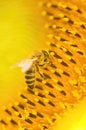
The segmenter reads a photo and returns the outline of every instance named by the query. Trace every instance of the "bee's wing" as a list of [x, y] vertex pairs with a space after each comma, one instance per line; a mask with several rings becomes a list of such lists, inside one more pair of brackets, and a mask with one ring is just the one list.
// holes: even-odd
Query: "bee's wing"
[[32, 60], [28, 60], [24, 62], [23, 61], [23, 65], [22, 63], [18, 65], [20, 66], [18, 67], [21, 67], [21, 71], [24, 73], [31, 68], [32, 64], [33, 64]]
[[30, 69], [33, 64], [34, 61], [38, 59], [36, 58], [32, 58], [34, 59], [25, 59], [17, 63], [13, 66], [10, 68], [20, 67], [22, 72], [24, 73]]

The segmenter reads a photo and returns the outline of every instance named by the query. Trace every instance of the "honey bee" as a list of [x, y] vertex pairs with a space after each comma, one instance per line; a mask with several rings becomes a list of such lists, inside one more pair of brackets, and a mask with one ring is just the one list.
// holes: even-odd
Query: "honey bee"
[[14, 66], [15, 67], [16, 66], [20, 67], [22, 72], [25, 73], [26, 85], [27, 83], [28, 88], [33, 89], [35, 85], [36, 77], [36, 72], [38, 72], [41, 77], [44, 78], [44, 75], [41, 73], [40, 68], [40, 67], [44, 67], [45, 65], [50, 63], [49, 53], [47, 51], [43, 50], [42, 51], [34, 53], [31, 58], [32, 59], [28, 59], [28, 58], [21, 61]]

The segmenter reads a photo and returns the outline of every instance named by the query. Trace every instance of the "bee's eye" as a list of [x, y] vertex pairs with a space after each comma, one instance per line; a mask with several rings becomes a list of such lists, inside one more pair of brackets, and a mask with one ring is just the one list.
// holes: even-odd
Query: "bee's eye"
[[43, 50], [42, 51], [45, 56], [49, 56], [47, 52], [48, 51]]
[[46, 60], [48, 59], [44, 59], [44, 62], [48, 61]]

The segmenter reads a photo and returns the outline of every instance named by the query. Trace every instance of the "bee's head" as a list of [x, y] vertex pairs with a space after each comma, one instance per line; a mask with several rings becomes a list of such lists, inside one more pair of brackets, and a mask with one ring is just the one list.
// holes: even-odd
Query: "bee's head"
[[44, 56], [44, 62], [47, 64], [51, 64], [51, 60], [48, 52], [44, 50], [42, 50], [42, 52]]

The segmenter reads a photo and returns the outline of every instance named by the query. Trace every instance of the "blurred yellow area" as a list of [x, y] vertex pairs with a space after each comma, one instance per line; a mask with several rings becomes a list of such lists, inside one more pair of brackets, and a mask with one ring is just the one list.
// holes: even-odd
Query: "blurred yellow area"
[[[35, 50], [38, 50], [44, 46], [44, 38], [43, 40], [45, 33], [44, 35], [43, 30], [41, 27], [43, 23], [40, 18], [39, 13], [37, 9], [37, 7], [35, 7], [36, 3], [36, 2], [29, 0], [6, 0], [0, 0], [0, 105], [3, 104], [7, 103], [10, 100], [15, 96], [17, 96], [16, 92], [20, 90], [22, 87], [23, 86], [24, 88], [24, 81], [23, 76], [20, 71], [16, 71], [16, 69], [13, 70], [9, 68], [13, 65], [17, 62], [26, 57]], [[35, 17], [38, 16], [38, 19]], [[41, 32], [41, 36], [40, 34]], [[41, 41], [41, 45], [40, 43]]]

